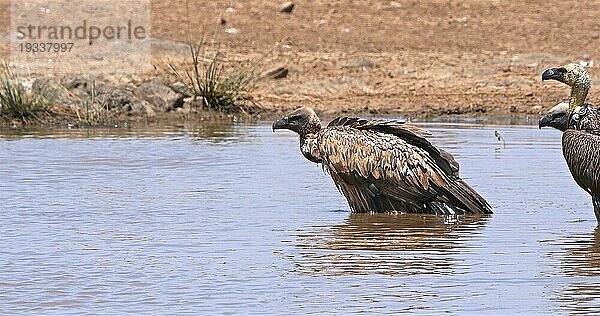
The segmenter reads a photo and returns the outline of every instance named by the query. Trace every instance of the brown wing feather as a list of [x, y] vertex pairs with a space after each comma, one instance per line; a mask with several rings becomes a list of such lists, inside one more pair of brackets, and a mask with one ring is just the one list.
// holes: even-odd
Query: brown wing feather
[[368, 120], [355, 117], [340, 117], [331, 121], [327, 127], [345, 126], [360, 130], [369, 130], [394, 135], [399, 137], [408, 143], [417, 147], [421, 148], [429, 153], [434, 161], [438, 164], [441, 169], [448, 174], [452, 174], [458, 177], [459, 173], [459, 165], [451, 154], [432, 145], [425, 137], [431, 134], [427, 131], [405, 121], [397, 120]]
[[359, 129], [363, 129], [386, 128], [390, 131], [394, 131], [396, 129], [401, 130], [400, 132], [407, 130], [417, 135], [426, 136], [431, 134], [429, 132], [414, 125], [410, 124], [410, 122], [403, 120], [369, 120], [356, 117], [339, 117], [329, 122], [328, 127], [341, 126], [345, 126], [354, 128]]
[[[338, 119], [338, 124], [324, 129], [321, 133], [318, 146], [322, 156], [324, 169], [328, 170], [337, 186], [347, 198], [352, 209], [359, 212], [378, 211], [428, 212], [439, 214], [453, 214], [491, 213], [488, 203], [453, 173], [450, 163], [442, 156], [441, 152], [426, 140], [407, 130], [400, 131], [400, 126], [350, 118]], [[444, 165], [440, 166], [435, 158], [441, 159]], [[422, 147], [413, 144], [421, 144]]]

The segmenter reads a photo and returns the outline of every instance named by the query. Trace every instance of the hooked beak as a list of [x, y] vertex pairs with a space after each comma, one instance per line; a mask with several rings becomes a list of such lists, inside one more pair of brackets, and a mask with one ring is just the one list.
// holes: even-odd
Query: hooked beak
[[559, 71], [560, 68], [550, 68], [545, 70], [542, 74], [542, 81], [549, 80], [556, 80], [562, 82], [564, 81], [564, 72]]
[[539, 130], [540, 129], [543, 127], [547, 127], [552, 120], [549, 116], [545, 116], [541, 117], [538, 123]]
[[285, 117], [280, 119], [279, 119], [274, 122], [272, 126], [272, 129], [274, 133], [276, 129], [286, 129], [288, 125], [287, 119]]

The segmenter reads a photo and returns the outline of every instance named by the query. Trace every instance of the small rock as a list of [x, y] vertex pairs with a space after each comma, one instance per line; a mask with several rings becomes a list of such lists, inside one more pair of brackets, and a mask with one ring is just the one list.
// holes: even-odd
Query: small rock
[[292, 13], [293, 10], [295, 6], [296, 5], [292, 2], [286, 2], [280, 7], [279, 12], [286, 13]]
[[190, 88], [185, 83], [178, 81], [180, 82], [175, 82], [175, 83], [170, 85], [170, 87], [172, 90], [185, 96], [188, 96], [192, 95], [192, 91], [190, 91]]
[[364, 58], [357, 58], [353, 59], [346, 63], [345, 67], [352, 68], [372, 68], [376, 66], [376, 64], [372, 59], [366, 58], [362, 57]]
[[148, 116], [155, 116], [156, 112], [154, 109], [147, 101], [143, 100], [143, 101], [132, 104], [131, 109], [131, 113], [138, 114], [144, 114]]
[[239, 33], [240, 31], [239, 29], [235, 28], [227, 28], [225, 31], [226, 33], [234, 35]]
[[131, 91], [126, 90], [116, 86], [106, 85], [102, 88], [104, 89], [99, 90], [97, 94], [96, 99], [103, 103], [109, 110], [126, 111], [131, 110], [132, 105], [141, 102], [134, 95]]
[[183, 99], [183, 105], [181, 109], [181, 112], [186, 113], [194, 112], [199, 108], [202, 106], [202, 99], [198, 98], [190, 97], [188, 97]]
[[281, 66], [279, 66], [264, 72], [261, 76], [261, 77], [265, 78], [274, 79], [278, 79], [287, 77], [289, 71], [288, 71], [287, 67]]
[[160, 78], [156, 78], [152, 80], [142, 84], [137, 88], [136, 93], [140, 98], [148, 102], [157, 111], [164, 112], [173, 110], [183, 105], [183, 95], [174, 91], [169, 87], [164, 84]]
[[64, 87], [70, 90], [75, 89], [77, 89], [81, 87], [86, 88], [87, 86], [87, 82], [85, 79], [78, 77], [71, 77], [63, 80], [63, 83]]

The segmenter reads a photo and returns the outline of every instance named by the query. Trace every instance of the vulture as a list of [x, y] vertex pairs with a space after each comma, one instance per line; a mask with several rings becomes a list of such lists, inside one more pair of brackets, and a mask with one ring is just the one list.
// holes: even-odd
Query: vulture
[[403, 121], [379, 120], [367, 120], [354, 117], [338, 117], [322, 128], [318, 115], [309, 107], [302, 107], [275, 121], [272, 126], [273, 130], [282, 129], [291, 130], [299, 135], [301, 152], [309, 161], [322, 164], [323, 169], [329, 173], [338, 189], [345, 196], [352, 211], [357, 212], [385, 212], [420, 213], [444, 215], [492, 214], [492, 210], [489, 204], [473, 189], [459, 177], [459, 165], [450, 154], [434, 146], [421, 135], [424, 131]]
[[590, 85], [589, 76], [584, 68], [576, 64], [571, 64], [564, 67], [547, 69], [542, 75], [542, 79], [554, 79], [570, 85], [572, 89], [570, 101], [560, 103], [554, 107], [539, 120], [539, 128], [547, 126], [555, 128], [563, 132], [562, 137], [562, 152], [573, 178], [579, 186], [591, 195], [596, 218], [600, 222], [600, 118], [597, 110], [589, 104], [584, 104]]
[[[568, 103], [568, 108], [569, 116], [574, 119], [570, 122], [570, 128], [589, 131], [600, 130], [600, 112], [590, 104], [584, 103], [590, 88], [590, 78], [586, 69], [579, 64], [573, 63], [562, 67], [550, 68], [545, 70], [542, 74], [542, 81], [547, 80], [555, 80], [563, 83], [571, 87], [571, 94]], [[559, 111], [554, 114], [560, 114]]]

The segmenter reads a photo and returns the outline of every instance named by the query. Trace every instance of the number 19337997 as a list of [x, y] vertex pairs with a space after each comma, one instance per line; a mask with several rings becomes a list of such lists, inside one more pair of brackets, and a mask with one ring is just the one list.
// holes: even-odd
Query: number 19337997
[[19, 44], [19, 49], [21, 53], [33, 53], [31, 54], [40, 53], [66, 53], [71, 51], [74, 45], [73, 42], [32, 42], [24, 42]]

